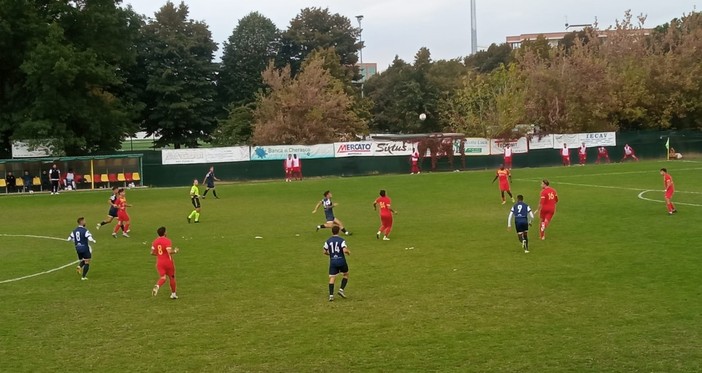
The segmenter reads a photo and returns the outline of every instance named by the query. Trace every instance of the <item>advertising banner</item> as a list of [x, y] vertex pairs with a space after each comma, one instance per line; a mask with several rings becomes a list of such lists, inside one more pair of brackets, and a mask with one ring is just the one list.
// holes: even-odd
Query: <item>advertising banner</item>
[[[490, 155], [490, 140], [483, 138], [466, 138], [464, 145], [464, 151], [466, 156]], [[454, 140], [454, 155], [460, 155], [460, 140]]]
[[401, 156], [403, 155], [408, 156], [412, 154], [413, 149], [416, 144], [399, 141], [381, 141], [379, 142], [373, 142], [372, 145], [373, 156]]
[[367, 141], [361, 142], [354, 142], [334, 143], [334, 150], [335, 148], [334, 156], [337, 157], [364, 156], [373, 156], [373, 142]]
[[583, 143], [585, 143], [587, 147], [612, 146], [616, 146], [616, 132], [600, 132], [598, 133], [589, 133], [567, 134], [558, 134], [554, 135], [554, 143], [553, 148], [558, 149], [562, 148], [564, 143], [570, 148], [578, 148]]
[[529, 141], [528, 145], [530, 150], [545, 149], [554, 149], [554, 135], [547, 135], [540, 138], [536, 136], [532, 137]]
[[249, 150], [249, 146], [241, 146], [237, 147], [204, 148], [184, 149], [162, 149], [162, 164], [202, 164], [246, 161], [250, 160]]
[[335, 153], [334, 144], [321, 144], [317, 145], [289, 145], [267, 146], [261, 146], [251, 147], [250, 159], [255, 161], [260, 160], [282, 160], [286, 159], [288, 154], [297, 154], [297, 157], [301, 159], [324, 158], [333, 158]]
[[512, 149], [513, 154], [528, 153], [528, 142], [526, 137], [522, 137], [518, 139], [505, 140], [499, 139], [500, 140], [491, 139], [490, 150], [490, 155], [504, 155], [504, 150], [505, 144], [509, 143]]
[[12, 157], [15, 158], [47, 157], [51, 156], [52, 152], [51, 146], [43, 145], [39, 145], [31, 147], [27, 142], [21, 141], [12, 141]]

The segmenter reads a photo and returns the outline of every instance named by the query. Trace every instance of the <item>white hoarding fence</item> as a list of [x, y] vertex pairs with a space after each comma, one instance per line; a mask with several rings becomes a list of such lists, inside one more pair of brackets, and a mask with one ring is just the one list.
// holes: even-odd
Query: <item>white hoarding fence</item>
[[241, 146], [237, 147], [204, 148], [184, 149], [162, 149], [162, 164], [201, 164], [231, 162], [240, 162], [250, 160], [249, 146]]
[[546, 149], [554, 149], [554, 135], [546, 135], [542, 137], [535, 136], [531, 137], [528, 144], [529, 150]]
[[505, 140], [499, 139], [492, 139], [490, 147], [490, 154], [495, 155], [500, 155], [504, 154], [504, 149], [505, 145], [509, 143], [512, 149], [513, 154], [528, 153], [528, 142], [526, 137], [522, 137], [518, 139]]
[[287, 158], [288, 154], [296, 154], [298, 158], [302, 159], [323, 158], [334, 158], [335, 151], [334, 144], [320, 144], [318, 145], [289, 145], [267, 146], [261, 146], [251, 147], [250, 156], [250, 160], [283, 160]]
[[367, 141], [361, 142], [354, 142], [334, 143], [334, 150], [335, 148], [334, 156], [337, 157], [364, 156], [373, 156], [373, 142]]

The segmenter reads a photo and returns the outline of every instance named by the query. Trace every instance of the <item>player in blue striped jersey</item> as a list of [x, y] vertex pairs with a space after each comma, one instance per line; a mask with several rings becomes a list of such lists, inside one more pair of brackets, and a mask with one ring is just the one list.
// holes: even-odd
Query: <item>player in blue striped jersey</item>
[[523, 202], [523, 195], [517, 195], [517, 201], [511, 209], [508, 218], [508, 230], [511, 226], [511, 221], [514, 216], [515, 226], [518, 236], [518, 238], [521, 243], [525, 253], [529, 253], [528, 238], [528, 229], [534, 218], [533, 212], [529, 206]]
[[89, 270], [92, 250], [89, 245], [89, 242], [96, 243], [91, 234], [85, 227], [86, 223], [84, 217], [79, 217], [77, 220], [78, 226], [71, 233], [67, 239], [67, 241], [73, 241], [80, 263], [76, 270], [81, 276], [81, 280], [87, 280], [87, 274]]
[[349, 275], [349, 271], [345, 256], [350, 254], [345, 241], [342, 237], [339, 236], [340, 228], [339, 226], [332, 226], [332, 236], [325, 242], [323, 254], [330, 257], [329, 274], [329, 301], [334, 301], [334, 289], [336, 277], [339, 273], [342, 273], [343, 277], [338, 294], [343, 298], [347, 298], [344, 291], [348, 281]]

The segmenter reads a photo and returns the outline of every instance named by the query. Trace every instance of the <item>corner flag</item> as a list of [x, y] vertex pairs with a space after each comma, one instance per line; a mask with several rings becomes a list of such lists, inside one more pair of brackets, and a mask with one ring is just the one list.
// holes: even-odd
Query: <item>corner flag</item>
[[669, 160], [670, 158], [670, 138], [668, 136], [665, 146], [667, 150], [666, 153], [666, 159]]

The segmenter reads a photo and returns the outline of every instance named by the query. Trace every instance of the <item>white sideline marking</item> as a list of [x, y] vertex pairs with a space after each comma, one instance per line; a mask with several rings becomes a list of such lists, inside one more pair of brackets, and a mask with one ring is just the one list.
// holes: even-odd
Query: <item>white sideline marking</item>
[[[556, 177], [559, 179], [566, 178], [582, 177], [597, 176], [608, 176], [612, 175], [614, 176], [618, 175], [633, 174], [643, 174], [658, 173], [658, 170], [648, 170], [646, 171], [636, 171], [614, 172], [603, 173], [591, 174], [564, 175]], [[671, 169], [671, 171], [685, 171], [702, 170], [702, 167], [697, 167], [695, 168], [689, 168]]]
[[[0, 284], [10, 283], [42, 275], [51, 273], [68, 267], [76, 264], [79, 261], [77, 260], [62, 266], [45, 271], [36, 273], [29, 275], [0, 281]], [[4, 234], [0, 234], [0, 236], [7, 237], [23, 237], [36, 238], [57, 240], [61, 241], [65, 241], [64, 239], [53, 237], [33, 235], [26, 235]]]
[[[638, 196], [638, 198], [644, 200], [654, 202], [665, 203], [665, 201], [663, 200], [657, 200], [644, 197], [644, 194], [650, 192], [655, 192], [659, 190], [645, 190], [641, 192], [640, 192]], [[684, 205], [689, 206], [702, 207], [702, 205], [700, 204], [687, 203], [679, 202], [674, 202], [674, 205]], [[689, 193], [700, 194], [697, 192], [680, 192], [676, 191], [675, 193]]]

